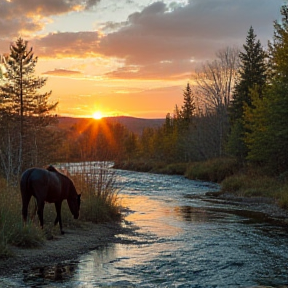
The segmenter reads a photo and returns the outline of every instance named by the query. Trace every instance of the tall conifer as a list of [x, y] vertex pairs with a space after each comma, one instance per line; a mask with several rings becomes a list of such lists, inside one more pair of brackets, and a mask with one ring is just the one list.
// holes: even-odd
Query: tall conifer
[[265, 61], [266, 55], [259, 40], [256, 40], [256, 36], [252, 27], [250, 27], [246, 40], [246, 44], [243, 45], [244, 50], [239, 54], [240, 62], [239, 77], [234, 89], [234, 96], [229, 113], [232, 126], [230, 135], [228, 141], [228, 149], [230, 153], [236, 156], [242, 161], [247, 155], [248, 150], [243, 140], [244, 135], [247, 131], [245, 132], [243, 114], [244, 106], [252, 107], [251, 93], [253, 89], [257, 89], [258, 97], [263, 97], [263, 92], [266, 82], [266, 72], [267, 70]]
[[[48, 101], [52, 91], [45, 93], [39, 93], [39, 91], [46, 83], [46, 78], [35, 76], [35, 68], [38, 58], [34, 56], [32, 48], [28, 49], [28, 42], [19, 37], [10, 47], [10, 54], [4, 58], [5, 78], [3, 82], [0, 86], [0, 96], [2, 100], [0, 106], [2, 135], [6, 135], [9, 139], [13, 139], [13, 149], [4, 155], [5, 149], [1, 149], [1, 155], [2, 164], [6, 161], [7, 167], [12, 166], [13, 174], [19, 174], [21, 170], [28, 166], [35, 165], [39, 162], [37, 158], [39, 155], [39, 149], [45, 142], [43, 138], [40, 140], [44, 133], [43, 128], [50, 124], [54, 118], [48, 113], [56, 107], [57, 103], [51, 104]], [[18, 158], [13, 161], [7, 160], [11, 155]], [[2, 138], [4, 147], [12, 141], [5, 142]], [[13, 133], [13, 138], [10, 137]]]
[[282, 172], [288, 170], [288, 155], [287, 151], [288, 143], [288, 82], [287, 83], [288, 75], [288, 7], [286, 3], [281, 9], [282, 19], [281, 23], [274, 21], [274, 32], [273, 43], [269, 44], [269, 64], [270, 69], [269, 78], [269, 84], [264, 92], [262, 104], [254, 101], [255, 108], [253, 112], [248, 106], [245, 113], [247, 116], [247, 125], [251, 132], [244, 137], [249, 149], [248, 160], [259, 162], [268, 166], [271, 172]]

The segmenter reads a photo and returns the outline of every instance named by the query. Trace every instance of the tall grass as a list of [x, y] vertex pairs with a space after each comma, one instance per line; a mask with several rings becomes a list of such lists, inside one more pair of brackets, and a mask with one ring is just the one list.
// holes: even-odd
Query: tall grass
[[10, 256], [11, 253], [9, 249], [9, 245], [13, 245], [21, 247], [36, 247], [42, 244], [44, 240], [44, 235], [42, 231], [38, 227], [31, 223], [28, 223], [25, 228], [22, 223], [21, 208], [21, 196], [18, 187], [9, 186], [4, 179], [0, 179], [0, 258], [6, 257]]
[[214, 182], [218, 182], [219, 183], [229, 176], [233, 175], [239, 168], [239, 166], [236, 159], [232, 158], [214, 158], [216, 159], [211, 159], [204, 162], [195, 162], [190, 164], [187, 169], [185, 173], [185, 177], [189, 179], [195, 179]]
[[232, 193], [238, 196], [251, 197], [268, 197], [274, 199], [275, 201], [281, 208], [288, 209], [288, 189], [287, 176], [283, 175], [278, 176], [280, 177], [270, 176], [265, 173], [261, 169], [257, 169], [256, 170], [254, 166], [251, 170], [251, 168], [226, 178], [221, 184], [221, 192], [226, 193], [224, 192]]
[[81, 193], [80, 220], [89, 221], [96, 223], [104, 222], [114, 220], [119, 220], [121, 217], [120, 210], [120, 206], [118, 202], [118, 194], [119, 190], [116, 185], [117, 179], [116, 171], [110, 168], [110, 162], [84, 162], [75, 164], [71, 163], [67, 163], [64, 168], [69, 172], [78, 192]]
[[221, 183], [221, 191], [226, 192], [233, 193], [239, 196], [244, 196], [249, 197], [253, 196], [272, 197], [277, 197], [276, 192], [281, 188], [281, 183], [275, 178], [269, 176], [252, 174], [247, 173], [243, 174], [240, 173], [227, 178]]

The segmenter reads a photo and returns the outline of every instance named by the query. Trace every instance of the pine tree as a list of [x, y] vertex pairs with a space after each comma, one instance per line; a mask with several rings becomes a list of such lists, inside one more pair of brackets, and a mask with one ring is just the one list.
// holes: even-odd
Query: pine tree
[[[2, 117], [2, 133], [4, 132], [8, 122], [12, 130], [6, 133], [10, 137], [13, 129], [13, 141], [17, 143], [17, 151], [12, 152], [17, 156], [18, 161], [10, 164], [15, 167], [13, 167], [14, 174], [19, 174], [25, 167], [37, 164], [37, 156], [39, 156], [39, 148], [43, 143], [43, 139], [38, 139], [42, 136], [45, 136], [43, 128], [49, 125], [54, 118], [48, 113], [56, 107], [57, 103], [49, 104], [48, 100], [52, 92], [42, 94], [37, 92], [46, 84], [47, 78], [35, 77], [35, 68], [38, 58], [34, 56], [32, 48], [28, 49], [28, 42], [23, 40], [20, 36], [15, 43], [10, 46], [10, 55], [4, 58], [5, 76], [5, 81], [0, 87], [0, 96], [2, 99], [0, 108]], [[3, 122], [4, 117], [6, 122]]]
[[248, 125], [252, 132], [245, 136], [245, 143], [247, 143], [249, 150], [248, 156], [249, 160], [259, 162], [268, 165], [271, 171], [278, 172], [282, 172], [288, 170], [288, 156], [287, 152], [288, 142], [288, 81], [287, 83], [288, 75], [288, 5], [283, 5], [281, 9], [282, 19], [282, 23], [274, 22], [274, 32], [273, 43], [269, 43], [269, 67], [271, 68], [268, 81], [269, 83], [264, 91], [262, 101], [254, 101], [255, 110], [251, 114], [248, 108], [247, 114], [249, 117]]
[[186, 123], [190, 124], [195, 113], [195, 108], [196, 110], [195, 104], [194, 97], [189, 83], [188, 82], [185, 91], [184, 89], [183, 96], [184, 100], [181, 112], [181, 117]]
[[256, 40], [256, 36], [252, 27], [249, 28], [248, 34], [246, 38], [246, 44], [243, 45], [244, 51], [239, 53], [240, 62], [239, 77], [238, 81], [235, 86], [234, 97], [233, 101], [231, 106], [230, 113], [232, 120], [242, 118], [243, 114], [243, 106], [246, 102], [246, 104], [251, 107], [251, 101], [250, 90], [257, 87], [258, 93], [261, 98], [263, 93], [263, 88], [266, 82], [266, 73], [267, 69], [265, 64], [266, 54], [261, 45], [260, 40]]
[[267, 69], [265, 61], [266, 57], [266, 53], [263, 49], [259, 40], [256, 40], [256, 36], [252, 27], [250, 27], [246, 40], [246, 44], [243, 45], [244, 51], [239, 54], [240, 61], [239, 78], [235, 86], [234, 97], [229, 112], [230, 120], [232, 125], [230, 134], [228, 140], [228, 152], [238, 157], [239, 161], [243, 161], [247, 155], [248, 151], [243, 139], [246, 132], [247, 132], [244, 127], [245, 125], [243, 115], [244, 106], [252, 107], [251, 91], [257, 89], [258, 97], [262, 98], [264, 89], [266, 82], [266, 75]]

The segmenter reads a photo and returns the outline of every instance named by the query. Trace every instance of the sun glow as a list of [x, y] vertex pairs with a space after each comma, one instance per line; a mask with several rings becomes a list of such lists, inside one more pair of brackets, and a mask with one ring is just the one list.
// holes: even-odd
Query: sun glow
[[97, 111], [93, 113], [93, 118], [97, 120], [101, 119], [103, 116], [101, 112], [99, 111]]

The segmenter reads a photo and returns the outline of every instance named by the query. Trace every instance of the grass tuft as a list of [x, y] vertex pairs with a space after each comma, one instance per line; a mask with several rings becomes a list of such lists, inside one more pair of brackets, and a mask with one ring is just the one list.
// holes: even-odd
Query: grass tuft
[[120, 206], [118, 203], [118, 193], [119, 191], [116, 185], [117, 176], [116, 174], [116, 170], [110, 169], [110, 163], [106, 162], [86, 162], [81, 165], [73, 168], [73, 163], [70, 167], [66, 167], [67, 171], [71, 171], [71, 176], [79, 194], [81, 192], [80, 218], [84, 221], [92, 221], [90, 222], [98, 223], [121, 219]]
[[238, 164], [236, 159], [232, 158], [217, 158], [215, 159], [208, 160], [204, 162], [196, 162], [189, 164], [187, 169], [185, 175], [188, 179], [194, 179], [215, 182], [219, 183], [229, 176], [234, 174], [239, 169]]
[[263, 175], [249, 174], [240, 174], [234, 175], [225, 179], [221, 184], [221, 192], [227, 192], [236, 194], [240, 196], [245, 196], [249, 197], [253, 196], [272, 197], [276, 198], [276, 191], [280, 190], [281, 185], [279, 181], [275, 178]]
[[24, 227], [22, 223], [17, 223], [8, 238], [8, 242], [12, 245], [19, 247], [26, 248], [34, 248], [38, 247], [42, 245], [45, 239], [45, 236], [43, 230], [38, 227], [36, 227], [34, 223], [30, 222], [25, 225]]

